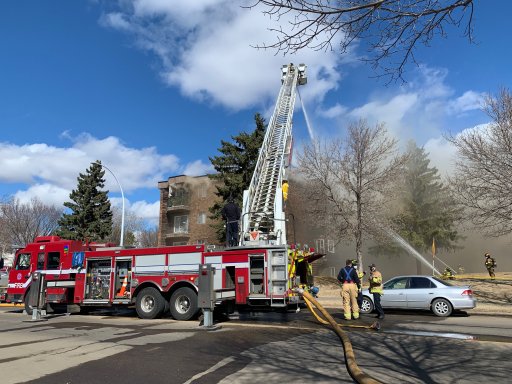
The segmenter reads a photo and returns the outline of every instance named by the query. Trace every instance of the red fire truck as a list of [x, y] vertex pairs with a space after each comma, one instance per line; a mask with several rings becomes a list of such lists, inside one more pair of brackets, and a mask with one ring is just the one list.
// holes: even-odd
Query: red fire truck
[[145, 319], [152, 319], [160, 316], [169, 310], [173, 318], [185, 321], [196, 316], [198, 311], [198, 291], [197, 282], [200, 264], [209, 264], [215, 268], [214, 285], [217, 305], [222, 305], [227, 312], [233, 311], [236, 305], [264, 309], [284, 309], [299, 302], [299, 297], [292, 293], [292, 288], [308, 282], [308, 264], [323, 255], [291, 249], [284, 246], [250, 247], [236, 247], [220, 251], [208, 251], [204, 245], [191, 245], [148, 248], [124, 248], [93, 244], [83, 244], [77, 241], [63, 240], [56, 236], [38, 238], [16, 253], [13, 267], [10, 272], [7, 294], [7, 302], [24, 303], [27, 313], [32, 314], [32, 308], [27, 304], [34, 271], [44, 275], [46, 283], [45, 302], [48, 306], [67, 305], [78, 305], [84, 312], [89, 308], [121, 306], [135, 306], [138, 316]]
[[198, 278], [200, 265], [208, 264], [215, 269], [213, 285], [216, 304], [222, 304], [229, 310], [238, 305], [266, 308], [285, 308], [300, 301], [293, 291], [298, 285], [312, 285], [310, 263], [322, 255], [288, 246], [286, 224], [285, 200], [288, 192], [287, 169], [290, 163], [292, 139], [291, 132], [296, 90], [297, 85], [306, 85], [306, 66], [289, 64], [281, 68], [281, 88], [272, 117], [267, 128], [249, 188], [243, 194], [242, 227], [239, 246], [220, 251], [210, 251], [203, 245], [172, 246], [140, 249], [125, 249], [96, 244], [84, 244], [55, 237], [41, 237], [17, 252], [9, 277], [7, 300], [11, 302], [24, 303], [28, 314], [32, 311], [28, 301], [34, 271], [43, 276], [46, 283], [45, 302], [51, 306], [59, 304], [76, 305], [85, 310], [90, 307], [121, 305], [134, 305], [140, 318], [156, 318], [168, 309], [175, 319], [185, 320], [194, 317], [198, 310]]

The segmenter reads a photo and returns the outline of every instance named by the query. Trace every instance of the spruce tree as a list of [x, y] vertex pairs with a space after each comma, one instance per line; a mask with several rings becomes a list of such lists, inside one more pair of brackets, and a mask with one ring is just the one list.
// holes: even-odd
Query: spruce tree
[[[243, 192], [249, 187], [254, 170], [263, 141], [265, 133], [266, 127], [264, 118], [257, 112], [254, 118], [256, 126], [253, 132], [250, 133], [242, 132], [235, 136], [232, 136], [232, 142], [221, 140], [221, 147], [217, 150], [222, 154], [209, 158], [217, 173], [209, 176], [218, 182], [216, 195], [220, 197], [221, 201], [216, 203], [210, 208], [211, 218], [217, 220], [221, 217], [220, 213], [226, 201], [231, 197], [241, 208], [242, 204]], [[218, 240], [222, 242], [225, 240], [225, 234], [224, 223], [214, 225], [217, 233]]]
[[[398, 198], [399, 212], [391, 218], [395, 231], [415, 249], [421, 253], [431, 253], [433, 238], [437, 249], [452, 250], [458, 248], [457, 241], [461, 238], [456, 228], [457, 221], [461, 219], [461, 211], [447, 186], [443, 184], [437, 169], [430, 166], [430, 161], [424, 148], [419, 148], [414, 142], [410, 142], [407, 149], [409, 156], [402, 179], [399, 184], [400, 192]], [[373, 253], [402, 254], [406, 255], [407, 251], [395, 245], [379, 246], [372, 249]], [[420, 273], [420, 263], [418, 260], [417, 265], [418, 273]]]
[[110, 202], [108, 198], [108, 191], [103, 191], [105, 179], [103, 178], [105, 173], [99, 160], [97, 160], [87, 169], [85, 174], [79, 173], [77, 188], [70, 193], [71, 202], [65, 202], [64, 206], [69, 209], [71, 213], [63, 215], [59, 221], [60, 228], [58, 234], [62, 237], [68, 239], [95, 241], [103, 240], [112, 232], [112, 214]]

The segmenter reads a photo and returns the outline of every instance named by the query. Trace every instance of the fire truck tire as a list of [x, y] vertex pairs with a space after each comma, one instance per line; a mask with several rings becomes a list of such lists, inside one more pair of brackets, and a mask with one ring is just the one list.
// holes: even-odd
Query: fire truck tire
[[138, 293], [136, 303], [136, 311], [139, 317], [143, 319], [154, 319], [158, 317], [162, 314], [165, 305], [165, 301], [163, 297], [159, 291], [155, 288], [151, 287], [148, 287], [143, 289]]
[[176, 290], [172, 295], [170, 299], [170, 310], [172, 317], [176, 320], [190, 320], [197, 314], [198, 310], [198, 300], [197, 293], [192, 289], [187, 287], [183, 287]]
[[27, 315], [32, 316], [33, 312], [33, 310], [32, 306], [30, 306], [28, 302], [29, 300], [29, 292], [31, 291], [27, 291], [27, 292], [24, 299], [24, 308]]

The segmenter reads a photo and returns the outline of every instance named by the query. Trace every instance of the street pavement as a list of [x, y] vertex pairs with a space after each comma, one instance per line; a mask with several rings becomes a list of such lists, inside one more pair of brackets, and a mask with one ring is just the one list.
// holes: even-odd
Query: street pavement
[[[2, 384], [23, 382], [43, 384], [66, 383], [82, 384], [99, 383], [184, 383], [188, 384], [215, 383], [353, 383], [346, 370], [343, 349], [337, 335], [328, 328], [318, 324], [308, 312], [281, 314], [244, 314], [222, 321], [218, 330], [207, 330], [196, 321], [182, 322], [169, 319], [139, 320], [132, 312], [99, 312], [88, 316], [76, 315], [54, 315], [41, 322], [33, 322], [19, 310], [0, 308], [0, 368]], [[511, 357], [512, 353], [511, 318], [482, 316], [454, 316], [446, 319], [424, 314], [398, 313], [387, 313], [380, 332], [346, 328], [353, 345], [357, 361], [362, 371], [385, 383], [476, 383], [480, 382], [509, 383]], [[365, 317], [356, 324], [370, 324], [374, 318]], [[335, 313], [341, 324], [340, 314]]]

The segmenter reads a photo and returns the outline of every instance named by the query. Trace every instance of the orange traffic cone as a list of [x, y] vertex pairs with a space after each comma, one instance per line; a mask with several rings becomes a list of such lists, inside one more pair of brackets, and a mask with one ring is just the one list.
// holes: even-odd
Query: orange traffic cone
[[124, 296], [126, 292], [127, 285], [128, 279], [127, 281], [127, 276], [125, 276], [123, 282], [122, 286], [119, 292], [119, 296]]

